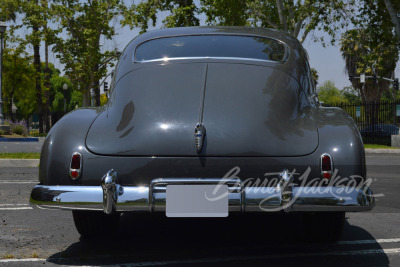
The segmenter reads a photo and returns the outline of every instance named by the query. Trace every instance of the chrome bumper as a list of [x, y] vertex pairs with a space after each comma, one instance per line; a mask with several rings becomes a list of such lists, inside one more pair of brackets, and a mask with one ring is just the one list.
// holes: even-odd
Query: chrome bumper
[[139, 187], [121, 186], [115, 183], [117, 176], [116, 172], [111, 170], [103, 177], [101, 186], [55, 186], [37, 185], [32, 189], [30, 201], [31, 205], [46, 209], [87, 210], [102, 210], [108, 214], [116, 212], [141, 211], [165, 211], [166, 205], [166, 186], [172, 184], [228, 184], [228, 193], [229, 212], [274, 212], [283, 210], [287, 212], [292, 211], [364, 211], [371, 210], [376, 202], [371, 191], [368, 187], [355, 188], [337, 187], [328, 186], [324, 187], [293, 187], [291, 178], [286, 171], [281, 174], [281, 180], [276, 187], [250, 187], [242, 188], [241, 180], [221, 179], [199, 179], [195, 178], [187, 179], [156, 179], [148, 186]]

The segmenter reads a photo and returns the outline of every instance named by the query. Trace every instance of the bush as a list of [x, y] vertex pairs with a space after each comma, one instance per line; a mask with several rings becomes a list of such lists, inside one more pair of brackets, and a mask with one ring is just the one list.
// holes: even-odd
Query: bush
[[28, 132], [27, 124], [26, 124], [25, 120], [23, 120], [19, 122], [5, 121], [5, 123], [10, 125], [11, 131], [12, 133], [20, 135], [27, 136]]
[[32, 132], [31, 131], [29, 135], [33, 137], [45, 137], [48, 135], [45, 133]]

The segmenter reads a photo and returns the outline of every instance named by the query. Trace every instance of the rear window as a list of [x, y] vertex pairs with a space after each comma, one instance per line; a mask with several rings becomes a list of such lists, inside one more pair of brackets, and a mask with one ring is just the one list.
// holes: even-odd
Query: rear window
[[142, 61], [163, 60], [189, 58], [236, 58], [262, 60], [281, 62], [285, 60], [286, 52], [285, 45], [276, 40], [266, 38], [249, 36], [204, 35], [198, 36], [184, 36], [155, 39], [143, 43], [136, 48], [135, 55], [135, 61]]

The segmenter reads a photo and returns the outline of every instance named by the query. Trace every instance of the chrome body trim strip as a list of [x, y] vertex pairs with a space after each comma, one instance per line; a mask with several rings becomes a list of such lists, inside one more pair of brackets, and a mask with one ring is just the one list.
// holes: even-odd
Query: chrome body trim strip
[[205, 60], [209, 59], [222, 60], [232, 60], [253, 61], [260, 62], [275, 63], [285, 64], [285, 61], [277, 61], [261, 59], [252, 58], [236, 57], [214, 57], [205, 56], [201, 57], [182, 57], [162, 58], [148, 60], [134, 61], [134, 63], [143, 63], [160, 62], [164, 62], [166, 63], [170, 61], [183, 60]]

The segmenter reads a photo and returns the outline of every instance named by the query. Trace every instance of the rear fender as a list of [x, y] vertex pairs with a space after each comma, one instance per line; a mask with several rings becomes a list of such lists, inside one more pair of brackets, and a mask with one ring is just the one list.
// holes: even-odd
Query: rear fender
[[94, 120], [100, 113], [102, 109], [87, 108], [76, 110], [66, 115], [55, 124], [50, 131], [47, 136], [42, 147], [40, 159], [39, 176], [40, 183], [46, 185], [57, 185], [61, 184], [65, 185], [74, 184], [79, 184], [80, 181], [73, 182], [69, 177], [69, 167], [72, 155], [75, 151], [81, 153], [84, 161], [89, 154], [85, 147], [85, 139], [89, 128]]
[[318, 127], [319, 137], [319, 145], [318, 154], [327, 153], [331, 155], [333, 159], [335, 168], [340, 172], [337, 173], [343, 177], [358, 176], [366, 177], [365, 152], [361, 136], [357, 127], [352, 118], [344, 111], [338, 108], [332, 108], [318, 107], [314, 113], [316, 122]]

